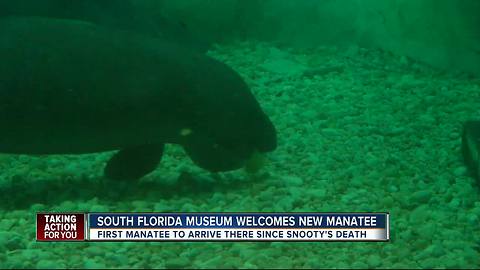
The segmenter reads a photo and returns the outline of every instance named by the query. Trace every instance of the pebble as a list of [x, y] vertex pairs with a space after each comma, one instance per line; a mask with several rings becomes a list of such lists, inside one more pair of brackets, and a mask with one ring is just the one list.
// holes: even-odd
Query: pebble
[[321, 130], [322, 135], [329, 138], [336, 138], [340, 136], [341, 134], [340, 130], [333, 128], [325, 128]]
[[44, 204], [36, 203], [34, 204], [32, 204], [30, 208], [32, 212], [40, 212], [44, 211], [48, 209]]
[[303, 179], [297, 176], [289, 175], [291, 176], [285, 176], [281, 178], [281, 180], [285, 185], [286, 186], [299, 186], [303, 185], [304, 182]]
[[445, 253], [445, 251], [442, 245], [438, 245], [434, 244], [430, 246], [424, 251], [429, 255], [427, 256], [436, 257], [438, 257], [437, 258], [444, 255]]
[[274, 206], [274, 211], [277, 212], [287, 212], [292, 211], [294, 199], [290, 197], [283, 197], [276, 202]]
[[316, 197], [321, 198], [325, 197], [326, 193], [326, 191], [325, 189], [317, 188], [311, 188], [313, 189], [309, 189], [305, 190], [305, 193], [312, 197]]
[[3, 231], [4, 232], [0, 232], [0, 251], [13, 251], [21, 249], [24, 249], [26, 246], [23, 236], [15, 232], [11, 232]]
[[468, 214], [467, 221], [470, 225], [474, 226], [479, 224], [479, 220], [478, 216], [474, 213], [471, 213], [469, 216]]
[[96, 261], [88, 258], [84, 260], [83, 266], [84, 268], [93, 269], [105, 269], [105, 265], [102, 263]]
[[158, 202], [160, 203], [155, 203], [154, 206], [154, 211], [157, 212], [167, 212], [173, 210], [170, 208], [172, 207], [168, 205], [163, 202]]
[[358, 269], [367, 269], [368, 267], [368, 265], [364, 262], [360, 261], [356, 261], [354, 262], [353, 262], [351, 266], [353, 267], [351, 268]]
[[97, 245], [91, 245], [91, 246], [85, 249], [86, 254], [90, 255], [89, 256], [89, 257], [100, 256], [105, 254], [105, 249], [104, 249]]
[[460, 200], [458, 198], [454, 198], [448, 203], [449, 207], [451, 207], [453, 209], [458, 209], [458, 208], [460, 204]]
[[467, 169], [465, 166], [459, 166], [461, 167], [457, 167], [453, 172], [455, 176], [460, 177], [466, 175]]
[[186, 258], [180, 257], [176, 257], [178, 258], [174, 258], [168, 259], [165, 263], [165, 267], [171, 269], [185, 268], [191, 266], [190, 261]]
[[391, 193], [395, 193], [399, 191], [397, 190], [399, 190], [397, 186], [393, 185], [389, 185], [387, 188], [387, 190]]
[[[106, 257], [106, 261], [109, 265], [110, 264], [123, 268], [128, 268], [128, 256], [125, 254], [119, 254], [117, 249], [117, 252], [115, 253], [105, 253]], [[111, 264], [110, 262], [111, 260]]]
[[413, 224], [422, 224], [427, 220], [429, 215], [427, 214], [430, 212], [427, 206], [425, 205], [421, 205], [416, 208], [410, 213], [410, 222]]
[[66, 209], [76, 209], [76, 205], [77, 206], [73, 201], [68, 200], [64, 201], [61, 205], [61, 208]]
[[429, 202], [430, 198], [431, 198], [432, 194], [430, 190], [421, 190], [419, 191], [415, 191], [417, 192], [413, 193], [411, 199], [417, 202], [421, 203], [425, 203]]
[[57, 262], [53, 260], [41, 260], [36, 264], [36, 268], [39, 269], [58, 269], [59, 267]]
[[438, 267], [439, 265], [439, 261], [435, 258], [428, 258], [421, 260], [419, 263], [422, 268], [427, 269], [433, 269]]
[[369, 256], [367, 260], [368, 268], [376, 268], [380, 266], [382, 262], [382, 258], [379, 257], [381, 256], [374, 254], [373, 254]]
[[107, 206], [98, 204], [99, 205], [93, 205], [89, 211], [90, 212], [108, 212], [109, 210]]
[[383, 130], [383, 135], [386, 136], [397, 136], [402, 134], [406, 132], [407, 130], [406, 128], [402, 127], [394, 127], [390, 129]]
[[225, 267], [227, 269], [237, 269], [241, 268], [242, 264], [242, 260], [239, 259], [241, 258], [236, 257], [232, 257], [225, 261], [223, 267]]

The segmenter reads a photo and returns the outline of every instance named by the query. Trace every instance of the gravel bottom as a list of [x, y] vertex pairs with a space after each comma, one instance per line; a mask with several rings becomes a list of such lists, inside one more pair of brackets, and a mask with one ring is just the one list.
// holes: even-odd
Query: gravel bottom
[[[101, 176], [103, 167], [112, 153], [66, 156], [44, 156], [0, 155], [0, 268], [118, 268], [122, 267], [145, 268], [329, 268], [479, 268], [480, 234], [480, 207], [478, 183], [467, 175], [460, 153], [460, 136], [463, 120], [480, 118], [480, 81], [461, 75], [444, 74], [405, 58], [379, 51], [353, 47], [347, 48], [319, 47], [313, 50], [299, 50], [251, 41], [216, 47], [210, 54], [230, 65], [242, 74], [279, 132], [279, 149], [267, 155], [268, 163], [259, 174], [251, 175], [242, 170], [214, 175], [195, 167], [179, 146], [168, 145], [161, 166], [153, 173], [137, 182], [107, 182]], [[391, 212], [391, 241], [387, 243], [100, 243], [43, 243], [35, 241], [35, 215], [36, 211], [126, 211], [130, 212], [161, 211], [189, 212], [194, 211], [302, 211]]]

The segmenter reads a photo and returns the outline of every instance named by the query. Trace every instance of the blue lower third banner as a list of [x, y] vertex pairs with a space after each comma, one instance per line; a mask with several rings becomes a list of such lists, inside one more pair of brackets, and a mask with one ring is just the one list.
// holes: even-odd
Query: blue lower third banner
[[86, 240], [91, 241], [389, 241], [390, 236], [389, 229], [389, 213], [383, 213], [134, 213], [89, 213], [87, 217], [87, 235]]

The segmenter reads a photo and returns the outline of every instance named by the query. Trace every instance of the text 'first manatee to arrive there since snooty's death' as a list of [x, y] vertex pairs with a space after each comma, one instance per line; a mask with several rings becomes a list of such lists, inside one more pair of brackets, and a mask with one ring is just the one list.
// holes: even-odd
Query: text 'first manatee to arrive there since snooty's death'
[[206, 55], [160, 39], [121, 30], [113, 30], [82, 21], [35, 17], [10, 17], [0, 19], [0, 152], [15, 154], [79, 154], [119, 150], [109, 161], [105, 169], [106, 176], [111, 179], [137, 179], [153, 171], [160, 161], [165, 143], [181, 144], [196, 165], [213, 172], [240, 169], [253, 154], [273, 151], [277, 145], [276, 130], [241, 77], [230, 67]]

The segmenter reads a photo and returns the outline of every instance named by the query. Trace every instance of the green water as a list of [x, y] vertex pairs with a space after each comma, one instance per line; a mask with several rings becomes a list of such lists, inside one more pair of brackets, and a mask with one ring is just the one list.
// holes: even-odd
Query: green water
[[[227, 64], [240, 74], [277, 130], [278, 147], [265, 155], [265, 165], [253, 174], [241, 169], [214, 174], [194, 164], [180, 145], [167, 144], [160, 164], [155, 171], [136, 181], [107, 181], [103, 175], [103, 168], [114, 152], [83, 154], [26, 155], [0, 154], [0, 268], [479, 268], [480, 218], [479, 182], [468, 175], [460, 151], [462, 124], [468, 119], [479, 119], [480, 80], [475, 58], [480, 47], [480, 38], [472, 34], [480, 12], [475, 13], [476, 2], [438, 1], [433, 13], [432, 1], [392, 1], [386, 4], [372, 0], [363, 5], [357, 1], [246, 1], [241, 4], [236, 1], [177, 1], [136, 1], [133, 11], [114, 1], [107, 1], [101, 5], [92, 1], [85, 7], [75, 7], [78, 13], [64, 12], [53, 0], [21, 7], [2, 4], [23, 15], [38, 14], [42, 16], [62, 13], [79, 20], [83, 16], [101, 25], [154, 35], [159, 33], [148, 18], [168, 17], [169, 24], [162, 20], [160, 34], [202, 53], [208, 43], [207, 55]], [[111, 212], [229, 212], [251, 211], [266, 212], [390, 212], [391, 241], [375, 243], [324, 242], [226, 243], [212, 242], [190, 243], [161, 242], [143, 243], [35, 242], [35, 213], [40, 211]], [[143, 15], [142, 20], [118, 20], [111, 10], [124, 15], [132, 12]], [[177, 22], [179, 17], [189, 28], [173, 26]]]

